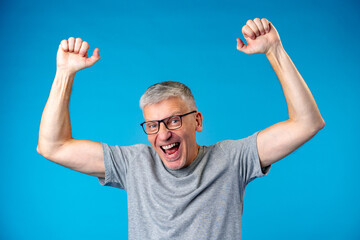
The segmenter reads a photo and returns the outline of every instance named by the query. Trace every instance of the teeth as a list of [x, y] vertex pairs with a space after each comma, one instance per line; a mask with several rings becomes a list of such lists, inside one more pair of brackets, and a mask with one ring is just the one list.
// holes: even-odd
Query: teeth
[[176, 143], [172, 143], [174, 144], [170, 144], [166, 146], [162, 146], [163, 149], [166, 150], [171, 148], [177, 145]]

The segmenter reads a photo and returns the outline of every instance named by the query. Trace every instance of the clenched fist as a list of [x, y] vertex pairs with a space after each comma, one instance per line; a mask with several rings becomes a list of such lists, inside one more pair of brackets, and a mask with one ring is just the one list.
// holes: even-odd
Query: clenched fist
[[279, 35], [275, 28], [268, 20], [264, 18], [260, 20], [258, 17], [253, 20], [248, 20], [246, 24], [242, 29], [242, 32], [246, 40], [247, 44], [246, 44], [239, 38], [237, 38], [237, 49], [247, 54], [263, 53], [267, 54], [274, 50], [278, 47], [282, 47]]
[[71, 37], [67, 40], [62, 40], [59, 47], [57, 54], [57, 70], [65, 71], [71, 74], [74, 74], [80, 70], [91, 66], [97, 62], [100, 59], [99, 50], [98, 48], [95, 48], [91, 57], [88, 57], [88, 53], [89, 45], [86, 41], [84, 41], [80, 38], [75, 38]]

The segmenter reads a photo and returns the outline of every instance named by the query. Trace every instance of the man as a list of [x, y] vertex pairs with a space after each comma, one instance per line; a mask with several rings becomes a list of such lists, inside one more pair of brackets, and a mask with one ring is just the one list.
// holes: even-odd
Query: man
[[76, 72], [92, 65], [100, 59], [99, 49], [95, 49], [92, 56], [88, 57], [89, 44], [79, 39], [70, 38], [61, 42], [57, 56], [57, 71], [48, 101], [45, 107], [41, 121], [38, 148], [38, 152], [50, 160], [74, 170], [98, 177], [101, 184], [126, 189], [128, 197], [129, 227], [129, 239], [241, 239], [241, 223], [244, 191], [247, 184], [255, 178], [266, 175], [271, 164], [285, 157], [311, 138], [325, 125], [309, 89], [283, 48], [278, 34], [275, 28], [268, 20], [256, 18], [248, 21], [242, 30], [247, 45], [237, 38], [237, 49], [247, 54], [264, 53], [269, 60], [281, 83], [288, 106], [289, 119], [269, 127], [247, 138], [234, 141], [222, 141], [208, 147], [197, 145], [195, 131], [202, 132], [202, 114], [198, 111], [190, 89], [181, 83], [168, 81], [151, 86], [141, 98], [140, 105], [143, 111], [145, 122], [141, 124], [152, 147], [142, 144], [126, 147], [110, 146], [106, 144], [72, 138], [68, 107], [72, 85]]

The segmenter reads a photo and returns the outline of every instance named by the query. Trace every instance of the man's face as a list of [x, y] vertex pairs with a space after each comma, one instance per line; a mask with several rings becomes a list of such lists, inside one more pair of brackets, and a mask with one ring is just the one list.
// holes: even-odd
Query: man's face
[[[156, 151], [167, 168], [175, 170], [188, 166], [197, 156], [199, 147], [196, 142], [196, 131], [202, 131], [202, 116], [200, 112], [196, 112], [182, 117], [182, 125], [179, 129], [173, 130], [169, 130], [160, 122], [159, 131], [157, 134], [148, 135], [148, 139], [152, 146]], [[178, 97], [174, 97], [162, 101], [156, 104], [144, 106], [143, 113], [145, 121], [160, 120], [175, 115], [181, 115], [192, 111], [196, 109], [189, 109], [185, 101]]]

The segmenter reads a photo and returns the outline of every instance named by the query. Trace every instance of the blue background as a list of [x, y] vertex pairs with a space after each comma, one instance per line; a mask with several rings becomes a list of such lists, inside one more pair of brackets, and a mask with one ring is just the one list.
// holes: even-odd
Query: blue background
[[78, 72], [73, 88], [70, 110], [74, 137], [121, 145], [148, 143], [139, 125], [143, 118], [137, 102], [147, 87], [156, 82], [167, 80], [182, 81], [193, 90], [199, 110], [204, 114], [204, 131], [197, 136], [200, 145], [209, 145], [225, 139], [240, 139], [287, 118], [287, 108], [280, 85], [265, 55], [247, 55], [236, 50], [236, 37], [242, 37], [241, 29], [248, 19], [266, 17], [276, 26], [284, 46], [313, 93], [326, 124], [325, 128], [309, 142], [283, 160], [273, 165], [269, 175], [254, 181], [246, 189], [243, 219], [243, 239], [360, 239], [359, 148], [359, 93], [360, 88], [359, 1], [264, 1], [129, 1], [9, 1], [0, 2], [1, 55], [0, 60], [1, 76], [0, 99], [1, 109], [0, 128], [1, 132], [0, 217], [0, 239], [127, 239], [127, 212], [126, 193], [118, 189], [100, 186], [96, 178], [75, 172], [46, 160], [36, 152], [39, 125], [42, 111], [47, 99], [55, 72], [57, 48], [61, 40], [71, 36], [80, 37], [90, 43], [90, 51], [99, 46], [102, 59], [91, 68]]

